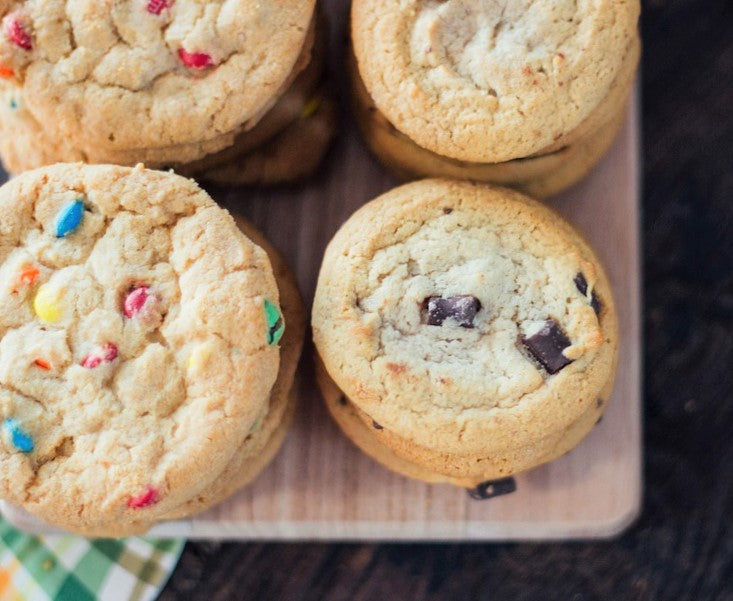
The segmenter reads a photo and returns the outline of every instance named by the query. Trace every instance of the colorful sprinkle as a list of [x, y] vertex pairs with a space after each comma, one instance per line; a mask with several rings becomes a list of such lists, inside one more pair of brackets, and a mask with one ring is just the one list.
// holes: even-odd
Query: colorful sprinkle
[[59, 304], [60, 295], [58, 290], [51, 288], [49, 284], [45, 284], [40, 286], [34, 300], [33, 305], [35, 313], [42, 321], [50, 323], [56, 322], [61, 318], [62, 314]]
[[32, 39], [30, 34], [26, 31], [17, 14], [13, 13], [6, 16], [3, 20], [3, 25], [5, 33], [8, 39], [21, 48], [27, 50], [32, 50]]
[[40, 368], [46, 370], [50, 370], [51, 368], [51, 364], [47, 361], [43, 359], [39, 358], [35, 359], [34, 364]]
[[148, 12], [154, 15], [159, 16], [165, 8], [169, 8], [173, 4], [173, 0], [170, 3], [166, 0], [149, 0], [146, 8]]
[[76, 230], [82, 222], [85, 206], [82, 200], [77, 199], [62, 209], [57, 217], [56, 230], [56, 237], [60, 238], [68, 236]]
[[149, 286], [138, 286], [129, 292], [123, 302], [123, 310], [126, 317], [132, 318], [141, 312], [151, 296], [151, 292]]
[[285, 327], [281, 314], [277, 306], [266, 299], [264, 302], [264, 309], [268, 328], [267, 337], [268, 344], [273, 345], [277, 343], [282, 337]]
[[20, 286], [31, 286], [36, 280], [40, 274], [39, 269], [34, 266], [30, 265], [26, 265], [23, 269], [18, 277], [18, 286], [14, 287], [12, 291], [13, 294], [18, 294]]
[[206, 365], [210, 358], [212, 353], [210, 345], [202, 344], [194, 348], [189, 357], [187, 366], [188, 370], [195, 373], [201, 370]]
[[3, 430], [10, 439], [14, 447], [21, 452], [26, 453], [31, 453], [34, 449], [34, 442], [30, 435], [23, 430], [15, 419], [9, 418], [4, 421], [3, 426]]
[[32, 285], [40, 274], [40, 270], [36, 267], [31, 265], [25, 267], [21, 273], [19, 278], [20, 282], [26, 285]]
[[306, 103], [301, 112], [301, 119], [307, 119], [313, 116], [317, 111], [320, 107], [321, 103], [321, 98], [316, 96], [311, 99]]
[[15, 99], [11, 99], [9, 103], [10, 108], [14, 110], [18, 108], [18, 105]]
[[14, 75], [14, 70], [11, 68], [4, 65], [0, 65], [0, 78], [9, 79], [7, 78], [12, 78]]
[[118, 355], [118, 348], [116, 344], [110, 342], [103, 345], [98, 353], [88, 355], [82, 359], [81, 364], [84, 368], [93, 369], [104, 363], [109, 363], [115, 360]]
[[214, 62], [209, 54], [198, 52], [189, 53], [181, 47], [178, 51], [178, 56], [181, 62], [187, 67], [194, 69], [203, 69], [214, 66]]
[[154, 487], [149, 487], [145, 492], [138, 496], [130, 499], [127, 504], [129, 508], [135, 509], [139, 509], [151, 506], [157, 503], [159, 499], [158, 492]]

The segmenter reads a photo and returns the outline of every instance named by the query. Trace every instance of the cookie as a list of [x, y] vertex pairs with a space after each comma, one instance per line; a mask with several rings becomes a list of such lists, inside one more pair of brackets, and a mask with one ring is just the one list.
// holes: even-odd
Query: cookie
[[397, 3], [386, 0], [356, 0], [352, 3], [351, 34], [360, 72], [370, 96], [389, 121], [421, 147], [450, 158], [472, 162], [497, 163], [551, 151], [568, 144], [594, 126], [583, 126], [609, 95], [637, 39], [639, 1], [580, 4], [567, 0], [552, 0], [488, 3], [461, 0], [413, 0]]
[[[239, 128], [206, 140], [202, 140], [191, 143], [149, 148], [142, 147], [129, 149], [98, 149], [90, 153], [76, 147], [66, 139], [57, 139], [38, 121], [24, 101], [21, 86], [11, 80], [0, 81], [0, 88], [8, 97], [8, 101], [0, 106], [0, 154], [7, 172], [18, 173], [48, 164], [77, 161], [134, 165], [141, 161], [152, 167], [167, 167], [193, 164], [185, 173], [193, 173], [196, 169], [196, 161], [203, 161], [203, 166], [225, 162], [229, 149], [235, 144], [239, 146], [234, 154], [241, 154], [245, 145], [254, 146], [273, 133], [273, 128], [281, 128], [288, 124], [282, 114], [282, 106], [274, 106], [283, 93], [282, 89], [255, 115]], [[310, 64], [312, 55], [323, 51], [316, 49], [316, 19], [312, 20], [302, 49], [294, 66], [283, 87], [288, 89], [305, 78], [304, 86], [319, 70], [317, 63], [304, 78], [300, 75]], [[289, 108], [293, 103], [291, 97], [283, 103]]]
[[[297, 404], [297, 388], [294, 384], [296, 370], [302, 348], [305, 326], [305, 310], [294, 275], [281, 255], [252, 224], [235, 215], [236, 224], [246, 236], [266, 251], [271, 262], [280, 293], [280, 303], [283, 315], [288, 326], [281, 340], [281, 355], [280, 368], [268, 401], [243, 443], [220, 474], [219, 473], [208, 488], [160, 518], [167, 520], [182, 519], [203, 511], [223, 501], [232, 494], [255, 479], [277, 454], [291, 425]], [[129, 534], [132, 527], [138, 535], [149, 530], [153, 523], [138, 522], [133, 525], [127, 524], [122, 532], [114, 523], [97, 525], [82, 532], [85, 536], [114, 535]]]
[[292, 83], [274, 105], [253, 128], [237, 135], [232, 145], [221, 151], [208, 155], [200, 160], [183, 164], [171, 164], [178, 173], [192, 175], [230, 163], [261, 146], [284, 130], [299, 118], [308, 102], [314, 97], [323, 77], [326, 57], [327, 33], [324, 20], [319, 11], [319, 16], [316, 20], [315, 40], [313, 46], [310, 61], [305, 69], [299, 73]]
[[239, 231], [232, 218], [191, 181], [173, 174], [134, 168], [62, 164], [24, 173], [0, 188], [0, 305], [0, 414], [4, 427], [0, 451], [0, 496], [50, 523], [70, 531], [90, 530], [101, 524], [116, 524], [118, 533], [141, 522], [151, 523], [205, 490], [232, 459], [264, 408], [279, 370], [279, 343], [284, 327], [275, 278], [267, 254]]
[[288, 326], [280, 342], [281, 352], [280, 368], [264, 416], [258, 420], [240, 448], [224, 470], [207, 490], [167, 515], [165, 519], [177, 519], [198, 513], [224, 500], [239, 489], [252, 482], [272, 460], [280, 448], [292, 421], [297, 403], [297, 388], [294, 384], [297, 367], [302, 349], [306, 322], [305, 310], [295, 277], [282, 256], [264, 237], [259, 231], [242, 218], [235, 216], [237, 224], [247, 237], [264, 249], [271, 261], [280, 292], [280, 303], [285, 320]]
[[321, 163], [327, 152], [335, 134], [337, 125], [337, 107], [327, 86], [322, 88], [304, 106], [300, 116], [289, 127], [262, 146], [245, 155], [235, 158], [228, 164], [205, 171], [197, 175], [202, 179], [225, 185], [262, 185], [288, 183], [303, 179], [313, 174]]
[[592, 427], [605, 408], [616, 369], [618, 349], [618, 325], [609, 283], [598, 258], [576, 230], [550, 209], [512, 190], [446, 180], [426, 180], [399, 187], [362, 207], [339, 230], [327, 248], [318, 281], [312, 316], [314, 342], [328, 374], [352, 405], [360, 420], [371, 427], [374, 438], [402, 459], [463, 485], [507, 476], [553, 459], [575, 445]]
[[362, 421], [353, 405], [328, 375], [321, 361], [317, 359], [316, 370], [317, 382], [329, 413], [345, 435], [363, 452], [388, 469], [407, 477], [431, 483], [449, 483], [461, 486], [463, 482], [454, 480], [430, 470], [416, 463], [409, 461], [398, 455], [385, 445], [380, 443], [373, 435], [374, 425], [370, 426]]
[[1, 11], [5, 35], [0, 36], [0, 63], [20, 88], [23, 101], [50, 139], [62, 141], [84, 153], [92, 163], [107, 150], [113, 151], [195, 144], [244, 129], [252, 118], [258, 120], [281, 91], [300, 54], [314, 12], [315, 0], [279, 0], [263, 3], [247, 0], [234, 4], [219, 0], [162, 2], [123, 1], [111, 6], [85, 0], [69, 9], [64, 1], [47, 0], [6, 3]]
[[[593, 132], [567, 146], [545, 154], [497, 163], [475, 163], [451, 159], [422, 148], [393, 126], [377, 109], [365, 88], [352, 59], [349, 63], [353, 92], [354, 110], [360, 130], [369, 148], [382, 163], [399, 178], [407, 180], [422, 177], [450, 177], [510, 186], [534, 197], [542, 198], [558, 193], [583, 178], [605, 153], [616, 136], [626, 114], [625, 94], [609, 100], [604, 104], [615, 105], [615, 112]], [[638, 58], [638, 43], [628, 62], [634, 67], [626, 69], [625, 77], [632, 78]]]

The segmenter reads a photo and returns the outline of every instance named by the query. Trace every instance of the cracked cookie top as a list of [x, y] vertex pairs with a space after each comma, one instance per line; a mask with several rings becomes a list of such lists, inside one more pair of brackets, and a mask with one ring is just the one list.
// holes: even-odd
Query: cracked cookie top
[[609, 283], [594, 253], [569, 224], [551, 210], [513, 191], [442, 180], [426, 180], [397, 188], [361, 208], [341, 228], [328, 247], [320, 275], [313, 310], [314, 340], [328, 372], [350, 399], [383, 428], [428, 448], [468, 455], [484, 451], [502, 438], [508, 446], [526, 444], [529, 430], [539, 437], [566, 428], [595, 404], [613, 376], [616, 361], [617, 325]]
[[424, 148], [461, 161], [500, 162], [537, 153], [581, 124], [607, 95], [637, 34], [639, 0], [407, 0], [354, 0], [352, 7], [352, 39], [362, 78], [379, 110], [399, 129]]
[[314, 10], [315, 0], [277, 0], [269, 2], [250, 0], [124, 0], [90, 1], [49, 0], [18, 2], [0, 0], [0, 76], [23, 87], [23, 96], [35, 118], [58, 139], [65, 139], [78, 148], [136, 149], [195, 143], [226, 134], [263, 112], [289, 76], [300, 53]]
[[120, 167], [62, 164], [25, 173], [0, 188], [0, 417], [0, 495], [51, 522], [71, 529], [100, 523], [153, 520], [207, 487], [238, 449], [267, 400], [279, 366], [278, 342], [284, 328], [274, 276], [266, 254], [239, 231], [230, 215], [218, 206], [193, 182], [170, 173]]

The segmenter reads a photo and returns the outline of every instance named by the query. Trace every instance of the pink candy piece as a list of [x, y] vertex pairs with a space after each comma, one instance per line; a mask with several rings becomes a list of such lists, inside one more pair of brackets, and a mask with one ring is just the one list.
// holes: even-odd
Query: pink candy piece
[[214, 66], [214, 63], [210, 55], [205, 53], [197, 52], [190, 53], [181, 48], [178, 51], [179, 58], [184, 65], [193, 69], [202, 69]]
[[150, 288], [146, 286], [139, 286], [128, 293], [123, 304], [123, 310], [126, 317], [132, 318], [142, 310], [151, 295]]
[[32, 50], [32, 37], [24, 28], [20, 20], [16, 14], [9, 14], [3, 20], [3, 25], [5, 33], [8, 39], [21, 48], [28, 50]]
[[101, 363], [114, 361], [118, 355], [118, 348], [115, 344], [110, 342], [102, 346], [100, 354], [90, 354], [82, 359], [81, 364], [83, 367], [91, 369], [98, 367]]
[[118, 354], [118, 347], [113, 343], [106, 343], [102, 348], [104, 354], [102, 359], [106, 362], [110, 362], [117, 358]]
[[160, 15], [163, 10], [170, 7], [173, 3], [172, 0], [169, 4], [168, 0], [149, 0], [147, 7], [147, 11], [152, 14], [156, 15]]
[[157, 503], [159, 499], [157, 490], [153, 487], [149, 487], [145, 492], [138, 496], [130, 499], [127, 504], [129, 508], [135, 509], [139, 509], [151, 506]]

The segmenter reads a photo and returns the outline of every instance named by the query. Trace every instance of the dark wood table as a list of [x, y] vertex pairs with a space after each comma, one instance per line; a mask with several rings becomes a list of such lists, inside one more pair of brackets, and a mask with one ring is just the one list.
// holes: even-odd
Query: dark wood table
[[637, 523], [615, 541], [555, 544], [396, 545], [392, 544], [189, 544], [160, 600], [373, 600], [501, 599], [626, 600], [733, 600], [733, 0], [647, 0], [643, 2], [643, 197], [645, 384], [644, 388], [645, 494], [643, 512]]

